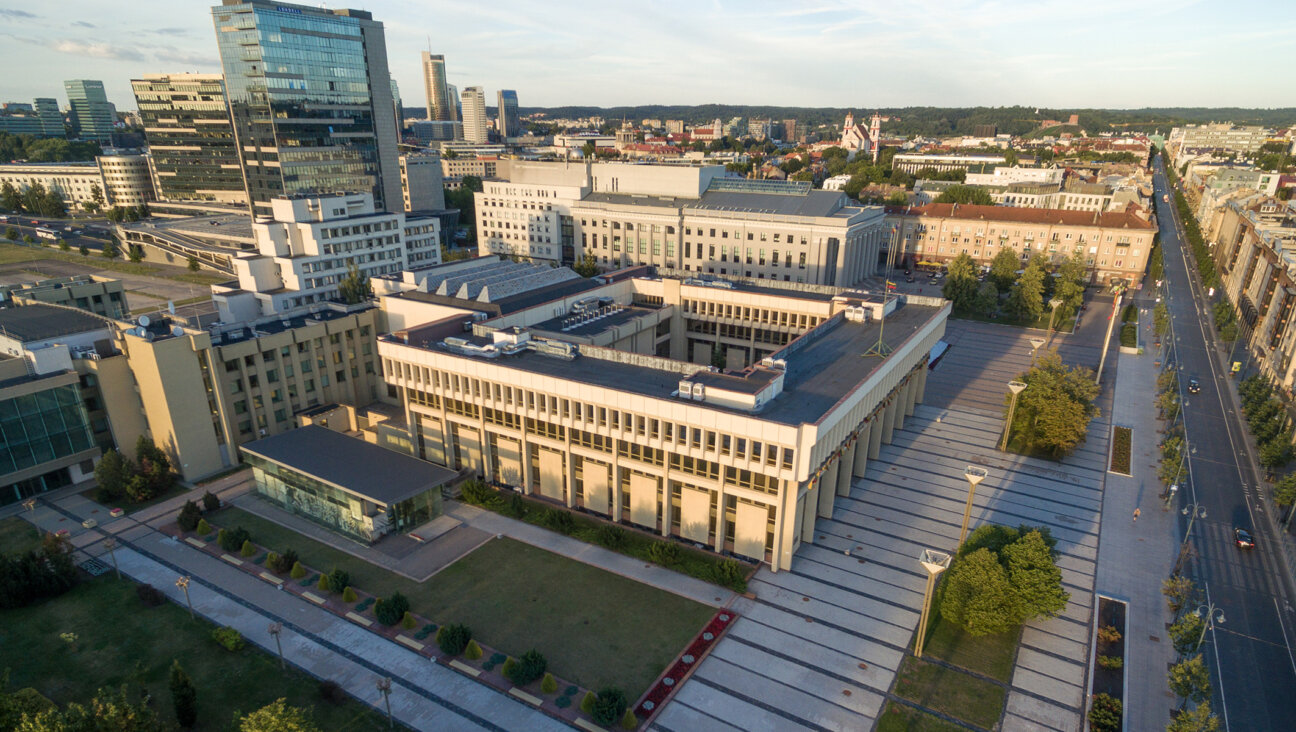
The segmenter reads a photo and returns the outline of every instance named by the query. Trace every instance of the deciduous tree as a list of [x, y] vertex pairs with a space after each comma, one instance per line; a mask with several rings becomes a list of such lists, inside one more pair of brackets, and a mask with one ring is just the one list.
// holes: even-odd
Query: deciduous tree
[[992, 261], [988, 275], [988, 281], [993, 282], [999, 291], [1008, 291], [1017, 279], [1017, 272], [1020, 268], [1020, 260], [1015, 250], [1008, 247], [1002, 247]]
[[954, 309], [964, 312], [968, 311], [974, 306], [978, 283], [975, 263], [969, 255], [961, 252], [949, 265], [945, 283], [942, 289], [943, 295], [952, 302]]
[[1171, 691], [1180, 697], [1197, 704], [1208, 701], [1211, 695], [1209, 674], [1200, 653], [1190, 658], [1185, 659], [1173, 665], [1170, 670], [1168, 680]]
[[942, 616], [957, 624], [975, 636], [1004, 632], [1020, 623], [1022, 615], [1021, 602], [1011, 586], [1008, 573], [989, 549], [982, 548], [960, 557], [946, 573], [940, 610]]
[[320, 732], [307, 711], [296, 707], [288, 706], [284, 697], [243, 717], [240, 721], [239, 732]]

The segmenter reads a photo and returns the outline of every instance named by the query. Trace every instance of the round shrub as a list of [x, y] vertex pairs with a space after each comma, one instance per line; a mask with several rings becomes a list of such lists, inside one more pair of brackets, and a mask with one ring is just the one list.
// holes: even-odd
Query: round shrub
[[541, 682], [541, 691], [546, 694], [553, 694], [557, 692], [558, 688], [558, 683], [552, 673], [546, 672]]
[[240, 554], [244, 557], [253, 557], [257, 552], [257, 550], [250, 540], [245, 540], [240, 547]]
[[218, 534], [218, 542], [222, 549], [228, 552], [235, 552], [240, 551], [245, 542], [250, 541], [250, 532], [243, 527], [239, 526], [231, 530], [222, 529]]
[[146, 607], [156, 607], [166, 603], [166, 597], [161, 591], [149, 584], [142, 584], [137, 586], [137, 595]]
[[203, 509], [206, 512], [211, 512], [219, 509], [221, 503], [220, 499], [209, 491], [206, 491], [202, 497]]
[[211, 534], [212, 528], [206, 519], [200, 519], [196, 526], [196, 532], [201, 535], [205, 536]]
[[679, 561], [681, 553], [680, 545], [667, 541], [656, 541], [650, 545], [648, 552], [648, 556], [651, 561], [660, 565], [669, 567], [674, 565]]
[[580, 710], [587, 715], [592, 715], [597, 698], [594, 692], [588, 691], [583, 698], [580, 706]]
[[438, 630], [436, 638], [437, 645], [443, 653], [452, 656], [456, 656], [463, 653], [468, 644], [472, 639], [472, 632], [470, 628], [461, 624], [448, 624]]
[[201, 513], [197, 505], [191, 500], [185, 502], [177, 517], [177, 522], [181, 529], [188, 532], [194, 531], [198, 526], [201, 517]]
[[333, 592], [340, 593], [351, 584], [349, 575], [346, 571], [339, 568], [334, 568], [329, 575], [329, 584]]
[[561, 709], [564, 709], [570, 706], [571, 702], [571, 698], [568, 696], [559, 696], [554, 702], [557, 707]]
[[401, 627], [406, 630], [412, 630], [418, 625], [417, 621], [412, 612], [406, 610], [401, 620]]
[[352, 587], [347, 586], [342, 593], [342, 598], [344, 602], [353, 603], [358, 600], [357, 594]]
[[627, 708], [621, 720], [620, 725], [624, 730], [633, 730], [637, 728], [639, 723], [638, 719], [631, 709]]
[[307, 571], [303, 565], [298, 561], [293, 563], [290, 574], [290, 576], [294, 579], [300, 580], [306, 577]]
[[340, 704], [346, 700], [347, 695], [340, 685], [333, 681], [329, 680], [319, 681], [318, 688], [319, 695], [322, 699], [332, 704]]
[[279, 571], [275, 568], [279, 562], [279, 555], [272, 551], [267, 553], [264, 563], [265, 566], [273, 571]]
[[524, 686], [540, 678], [545, 674], [547, 667], [547, 659], [535, 649], [531, 649], [514, 661], [512, 659], [504, 664], [503, 675], [517, 686]]
[[400, 622], [410, 607], [408, 599], [397, 591], [389, 598], [381, 598], [376, 601], [374, 608], [375, 617], [383, 624], [387, 626], [393, 626]]
[[628, 704], [624, 692], [617, 687], [608, 686], [600, 689], [593, 704], [591, 716], [596, 724], [608, 727], [620, 721], [627, 709]]
[[483, 652], [479, 644], [474, 640], [470, 640], [465, 648], [464, 653], [465, 658], [469, 660], [477, 660], [481, 659]]
[[324, 592], [329, 592], [331, 587], [329, 579], [329, 575], [321, 574], [317, 584], [317, 589]]
[[245, 641], [239, 631], [231, 627], [221, 627], [213, 630], [211, 636], [216, 642], [227, 650], [232, 651], [238, 651], [244, 647]]

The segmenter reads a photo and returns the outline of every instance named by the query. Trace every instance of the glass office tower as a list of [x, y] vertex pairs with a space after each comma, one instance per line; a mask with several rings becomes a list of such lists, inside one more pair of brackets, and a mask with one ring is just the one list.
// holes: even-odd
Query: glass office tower
[[149, 146], [157, 195], [163, 201], [214, 201], [228, 203], [247, 203], [246, 193], [225, 96], [224, 82], [220, 74], [163, 74], [146, 76], [131, 82]]
[[499, 90], [498, 95], [498, 121], [497, 128], [501, 137], [505, 139], [520, 136], [522, 132], [519, 115], [519, 105], [516, 90]]
[[226, 0], [212, 10], [234, 131], [253, 214], [268, 214], [274, 196], [339, 192], [370, 192], [380, 210], [400, 211], [403, 207], [397, 156], [396, 121], [382, 24], [365, 11], [309, 7], [262, 0]]
[[64, 82], [65, 91], [69, 99], [72, 125], [77, 135], [82, 139], [108, 143], [111, 139], [116, 119], [115, 106], [107, 100], [102, 80], [69, 80]]

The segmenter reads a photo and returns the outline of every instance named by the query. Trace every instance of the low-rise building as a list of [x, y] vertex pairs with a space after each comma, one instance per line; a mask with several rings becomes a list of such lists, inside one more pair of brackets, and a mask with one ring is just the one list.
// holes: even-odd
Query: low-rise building
[[1002, 248], [1012, 249], [1024, 263], [1037, 253], [1056, 263], [1079, 253], [1084, 256], [1091, 272], [1091, 284], [1136, 284], [1143, 278], [1157, 226], [1136, 206], [1120, 212], [1095, 212], [933, 203], [918, 207], [889, 209], [887, 217], [900, 248], [895, 261], [947, 263], [961, 254], [969, 254], [979, 265], [988, 266]]
[[69, 207], [98, 202], [106, 206], [136, 206], [155, 200], [147, 155], [104, 155], [94, 161], [53, 163], [18, 163], [0, 164], [0, 184], [7, 183], [22, 191], [38, 183], [47, 190], [60, 193]]
[[[835, 497], [844, 494], [923, 397], [929, 354], [943, 333], [949, 304], [937, 298], [887, 299], [829, 287], [763, 287], [741, 283], [636, 277], [625, 272], [607, 284], [474, 323], [470, 332], [410, 328], [379, 340], [385, 382], [405, 410], [411, 443], [419, 445], [419, 456], [452, 469], [470, 471], [497, 485], [516, 487], [539, 498], [713, 550], [766, 562], [775, 570], [787, 569], [798, 546], [813, 539], [817, 519], [832, 517]], [[864, 357], [881, 342], [886, 319], [884, 358]]]
[[914, 175], [921, 171], [930, 169], [939, 172], [962, 170], [970, 172], [990, 172], [1006, 163], [1006, 159], [1001, 155], [930, 154], [898, 153], [892, 159], [892, 168]]
[[425, 153], [400, 155], [399, 160], [405, 212], [444, 210], [445, 206], [443, 175], [443, 169], [439, 155]]
[[120, 280], [93, 275], [82, 274], [9, 285], [0, 285], [0, 305], [17, 299], [73, 307], [112, 319], [124, 319], [128, 314], [125, 290]]

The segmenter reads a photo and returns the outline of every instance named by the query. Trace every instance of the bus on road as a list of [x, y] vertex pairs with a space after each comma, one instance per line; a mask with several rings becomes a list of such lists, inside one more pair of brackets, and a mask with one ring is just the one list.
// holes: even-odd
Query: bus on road
[[56, 240], [60, 239], [59, 233], [49, 228], [36, 228], [35, 230], [38, 237], [43, 239]]

